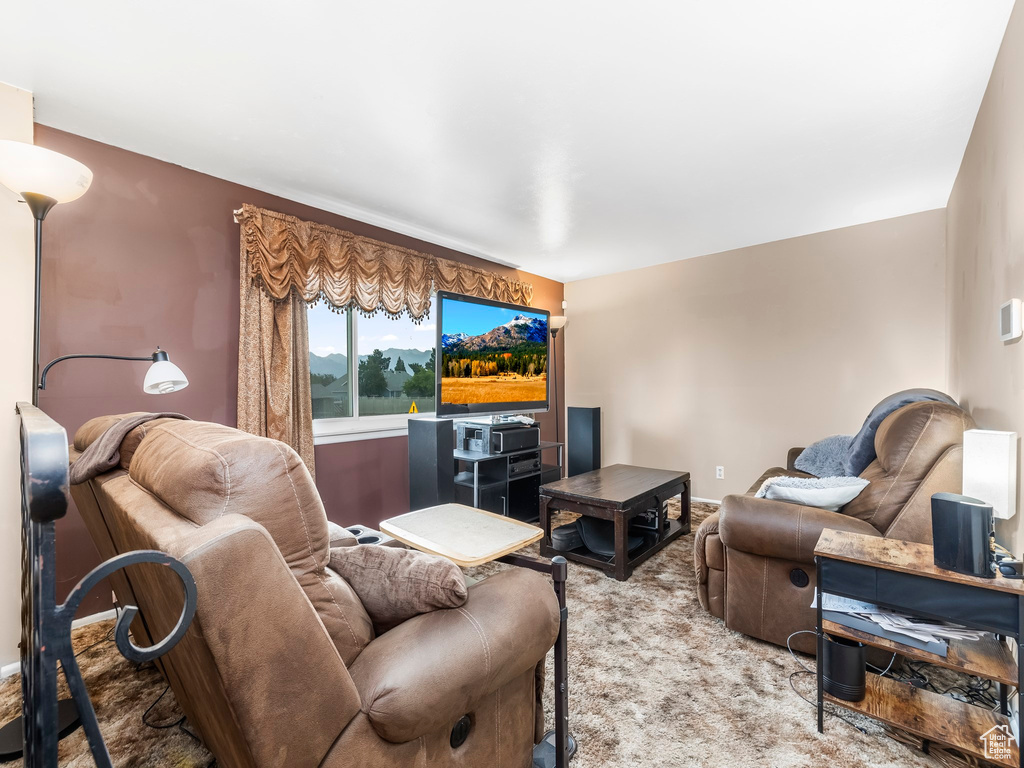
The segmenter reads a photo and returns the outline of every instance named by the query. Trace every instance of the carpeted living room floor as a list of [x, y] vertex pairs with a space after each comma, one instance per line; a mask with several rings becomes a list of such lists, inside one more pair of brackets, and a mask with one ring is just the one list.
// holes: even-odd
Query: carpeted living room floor
[[[641, 566], [629, 581], [620, 583], [590, 568], [570, 564], [567, 596], [569, 609], [570, 729], [580, 742], [573, 768], [611, 768], [677, 766], [937, 766], [933, 758], [889, 738], [877, 723], [848, 714], [826, 716], [824, 735], [816, 734], [814, 709], [790, 688], [790, 675], [799, 668], [786, 650], [732, 632], [700, 608], [696, 595], [691, 532]], [[104, 640], [113, 622], [105, 622], [76, 630], [75, 650], [89, 648], [78, 658], [115, 766], [205, 768], [214, 765], [213, 757], [181, 727], [156, 729], [143, 724], [143, 714], [166, 687], [153, 665], [140, 669], [120, 656], [113, 643]], [[60, 743], [60, 766], [93, 766], [81, 729]], [[16, 676], [0, 683], [0, 724], [20, 712], [20, 682]], [[170, 691], [150, 711], [147, 721], [159, 725], [174, 724], [182, 717]], [[802, 673], [793, 682], [805, 697], [813, 698], [814, 680]], [[693, 528], [715, 508], [712, 504], [693, 504]], [[477, 578], [504, 566], [490, 564], [472, 572]], [[548, 701], [552, 700], [549, 656]]]

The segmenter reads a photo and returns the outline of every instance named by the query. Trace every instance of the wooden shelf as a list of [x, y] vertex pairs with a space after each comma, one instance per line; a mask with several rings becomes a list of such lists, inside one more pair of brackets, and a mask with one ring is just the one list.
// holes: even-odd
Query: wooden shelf
[[[481, 475], [479, 478], [479, 486], [481, 490], [494, 487], [501, 486], [506, 484], [506, 480], [489, 476]], [[455, 484], [473, 489], [474, 478], [472, 472], [461, 472], [455, 475]]]
[[985, 755], [981, 736], [993, 728], [1000, 726], [1010, 727], [1010, 719], [998, 713], [870, 673], [867, 675], [865, 699], [858, 702], [848, 702], [824, 693], [825, 701], [881, 721], [925, 739], [951, 746], [964, 752], [987, 759], [997, 764], [1015, 768], [1019, 767], [1019, 746], [1013, 743], [1011, 747], [1011, 757], [1007, 760], [993, 760]]
[[994, 635], [987, 634], [978, 641], [953, 641], [949, 643], [946, 657], [896, 642], [886, 638], [848, 627], [824, 619], [822, 623], [824, 631], [830, 635], [851, 639], [907, 657], [960, 672], [996, 681], [1013, 687], [1017, 686], [1017, 665], [1007, 644], [998, 640]]
[[987, 578], [965, 575], [935, 566], [933, 546], [924, 544], [830, 529], [823, 529], [813, 553], [818, 556], [949, 582], [1020, 595], [1024, 595], [1024, 580], [1007, 578], [999, 574], [992, 578]]

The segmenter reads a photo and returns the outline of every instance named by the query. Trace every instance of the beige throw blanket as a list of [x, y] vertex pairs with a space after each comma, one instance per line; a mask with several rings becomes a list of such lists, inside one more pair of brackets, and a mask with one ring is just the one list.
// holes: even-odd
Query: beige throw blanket
[[162, 418], [170, 418], [188, 420], [188, 416], [172, 412], [140, 414], [123, 419], [106, 430], [102, 435], [86, 448], [70, 468], [70, 483], [76, 485], [86, 482], [117, 466], [120, 461], [120, 447], [123, 440], [131, 431], [143, 423]]

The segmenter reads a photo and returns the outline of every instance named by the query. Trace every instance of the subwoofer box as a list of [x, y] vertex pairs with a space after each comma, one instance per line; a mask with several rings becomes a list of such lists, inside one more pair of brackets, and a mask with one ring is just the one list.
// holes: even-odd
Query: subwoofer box
[[567, 476], [570, 477], [601, 468], [601, 449], [600, 408], [568, 407], [567, 412], [567, 431], [568, 435], [567, 458]]

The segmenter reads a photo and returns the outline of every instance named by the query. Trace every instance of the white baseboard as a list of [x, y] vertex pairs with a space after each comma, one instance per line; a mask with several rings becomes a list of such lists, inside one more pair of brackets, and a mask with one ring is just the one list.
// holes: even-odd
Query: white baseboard
[[[110, 609], [110, 610], [76, 619], [72, 623], [72, 629], [76, 629], [80, 627], [107, 620], [116, 618], [116, 609]], [[20, 661], [17, 661], [0, 667], [0, 680], [4, 679], [12, 675], [20, 673]]]
[[106, 620], [113, 619], [117, 617], [116, 609], [111, 608], [107, 611], [87, 616], [73, 620], [72, 625], [72, 629], [76, 629], [80, 627]]
[[691, 497], [691, 501], [714, 504], [719, 505], [721, 504], [721, 500], [716, 500], [707, 498], [697, 497]]

